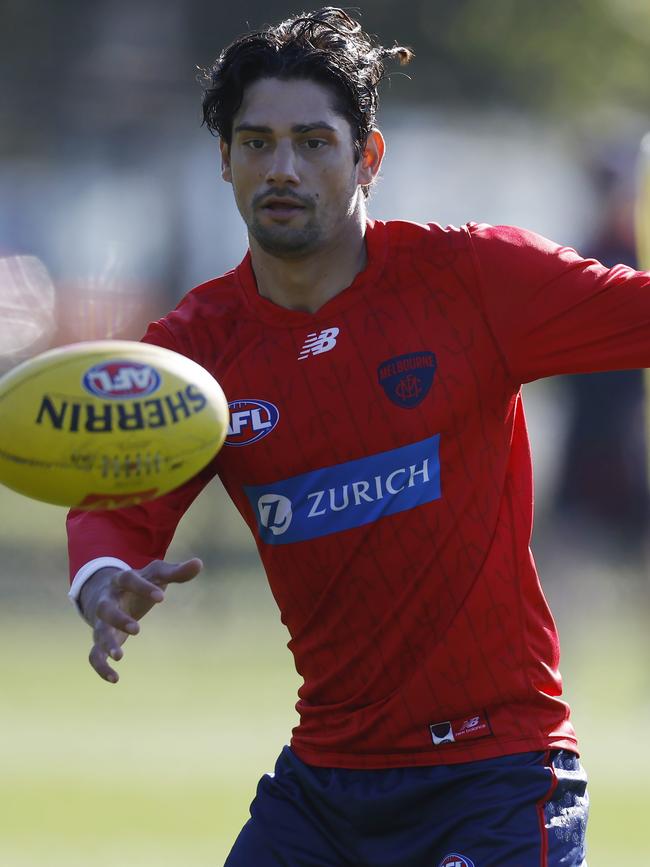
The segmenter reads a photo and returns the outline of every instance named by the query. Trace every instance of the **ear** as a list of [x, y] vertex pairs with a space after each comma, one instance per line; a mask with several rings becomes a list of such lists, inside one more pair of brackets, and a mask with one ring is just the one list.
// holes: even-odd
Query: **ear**
[[219, 144], [221, 155], [221, 175], [224, 181], [232, 183], [232, 175], [230, 159], [230, 146], [221, 138]]
[[370, 132], [360, 159], [357, 165], [357, 181], [360, 186], [369, 186], [378, 175], [385, 152], [385, 141], [379, 129], [373, 128]]

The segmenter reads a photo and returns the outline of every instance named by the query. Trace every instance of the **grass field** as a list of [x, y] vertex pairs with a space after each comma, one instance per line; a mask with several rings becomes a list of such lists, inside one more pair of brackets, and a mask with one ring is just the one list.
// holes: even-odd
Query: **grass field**
[[[0, 867], [172, 867], [214, 867], [221, 864], [244, 819], [259, 775], [271, 767], [295, 720], [294, 704], [297, 679], [285, 646], [287, 638], [259, 570], [231, 566], [221, 572], [212, 563], [211, 574], [184, 588], [172, 588], [164, 606], [144, 622], [142, 635], [127, 643], [118, 686], [101, 683], [86, 665], [90, 634], [65, 601], [60, 511], [4, 496], [5, 559], [2, 580], [0, 679]], [[650, 665], [644, 613], [633, 600], [595, 586], [576, 617], [560, 621], [565, 653], [564, 673], [591, 780], [590, 867], [650, 863], [650, 845], [645, 825], [650, 804]], [[37, 557], [39, 578], [21, 574], [21, 565]], [[193, 537], [191, 527], [179, 536], [180, 553]], [[565, 589], [559, 588], [553, 603], [562, 610]]]
[[[259, 773], [270, 768], [294, 721], [296, 674], [292, 672], [281, 626], [261, 615], [264, 605], [250, 603], [251, 577], [243, 576], [244, 588], [198, 590], [190, 607], [172, 589], [166, 611], [160, 610], [137, 641], [127, 644], [121, 682], [116, 687], [100, 682], [86, 664], [89, 632], [72, 611], [45, 617], [42, 611], [30, 623], [26, 615], [2, 618], [3, 651], [0, 661], [2, 723], [0, 813], [0, 864], [4, 867], [55, 865], [216, 865], [222, 864], [234, 833], [243, 822]], [[206, 603], [214, 613], [205, 615]]]

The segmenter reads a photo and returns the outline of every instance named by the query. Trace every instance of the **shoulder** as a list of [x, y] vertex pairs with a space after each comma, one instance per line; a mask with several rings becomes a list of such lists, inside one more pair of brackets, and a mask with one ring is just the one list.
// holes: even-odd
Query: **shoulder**
[[432, 247], [446, 246], [467, 245], [469, 228], [472, 224], [468, 224], [458, 227], [451, 225], [443, 226], [435, 222], [427, 223], [421, 223], [403, 220], [393, 220], [386, 222], [374, 221], [374, 227], [384, 233], [388, 245], [393, 247], [420, 248], [424, 249]]
[[215, 359], [217, 346], [221, 350], [225, 345], [227, 336], [233, 332], [234, 325], [243, 318], [242, 299], [236, 268], [220, 277], [205, 282], [192, 289], [183, 297], [174, 309], [160, 319], [150, 324], [143, 340], [171, 348], [207, 366], [207, 359]]
[[470, 224], [458, 226], [449, 225], [445, 226], [434, 222], [424, 223], [396, 220], [377, 225], [385, 243], [388, 268], [401, 274], [411, 273], [414, 268], [421, 274], [428, 274], [431, 280], [439, 280], [442, 274], [463, 273], [467, 280], [471, 278], [474, 265], [474, 257], [472, 251]]
[[549, 253], [554, 254], [568, 250], [575, 252], [571, 247], [563, 247], [545, 236], [525, 228], [511, 225], [494, 225], [471, 222], [466, 227], [474, 247], [482, 249], [489, 247], [493, 249], [499, 248], [505, 251], [529, 250], [533, 252]]
[[389, 246], [427, 249], [444, 247], [453, 248], [466, 248], [477, 245], [495, 247], [528, 248], [553, 251], [561, 249], [558, 244], [533, 231], [513, 225], [493, 225], [486, 223], [471, 221], [459, 226], [449, 225], [443, 226], [435, 222], [425, 223], [397, 220], [385, 222], [373, 221], [373, 228], [382, 231]]
[[459, 267], [462, 261], [470, 262], [472, 249], [471, 235], [477, 224], [469, 223], [460, 226], [448, 225], [444, 226], [436, 222], [422, 223], [398, 220], [382, 223], [383, 232], [389, 252], [389, 259], [394, 262], [418, 261], [431, 264], [437, 268]]
[[236, 268], [219, 277], [205, 282], [195, 287], [185, 295], [174, 309], [163, 319], [172, 328], [208, 322], [213, 325], [229, 315], [233, 315], [241, 303], [241, 293]]
[[547, 275], [570, 268], [583, 260], [573, 247], [560, 244], [534, 231], [511, 225], [496, 225], [469, 223], [467, 228], [471, 242], [472, 251], [478, 268], [484, 276], [489, 273], [500, 278], [507, 274], [513, 277], [524, 275], [531, 278], [535, 275]]

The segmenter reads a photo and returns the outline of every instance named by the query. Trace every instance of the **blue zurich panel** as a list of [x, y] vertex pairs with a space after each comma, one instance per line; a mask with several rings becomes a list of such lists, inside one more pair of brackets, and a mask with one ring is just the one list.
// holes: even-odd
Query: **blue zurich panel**
[[265, 543], [277, 545], [303, 541], [365, 525], [385, 516], [408, 510], [440, 498], [439, 434], [427, 439], [399, 448], [259, 486], [245, 486], [244, 490], [256, 515], [261, 537]]

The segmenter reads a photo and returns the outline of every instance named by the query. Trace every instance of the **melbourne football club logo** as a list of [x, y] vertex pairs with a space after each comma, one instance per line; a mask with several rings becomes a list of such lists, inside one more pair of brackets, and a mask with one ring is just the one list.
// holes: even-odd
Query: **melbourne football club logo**
[[83, 387], [92, 394], [100, 397], [117, 399], [143, 397], [153, 393], [159, 388], [161, 381], [160, 375], [151, 365], [130, 361], [124, 361], [115, 360], [100, 363], [87, 370], [83, 377]]
[[261, 525], [271, 531], [274, 536], [282, 535], [288, 530], [293, 518], [292, 505], [291, 500], [284, 496], [270, 493], [260, 496], [257, 503], [260, 521]]
[[455, 853], [450, 853], [442, 859], [438, 867], [475, 867], [474, 862], [465, 856]]
[[437, 366], [435, 353], [428, 351], [421, 351], [398, 356], [383, 362], [378, 368], [378, 380], [384, 391], [390, 400], [397, 405], [404, 408], [414, 408], [422, 402], [430, 391], [433, 381]]
[[230, 420], [225, 445], [232, 446], [242, 446], [249, 445], [258, 441], [272, 432], [278, 423], [280, 415], [278, 408], [272, 402], [256, 399], [240, 399], [229, 402]]

